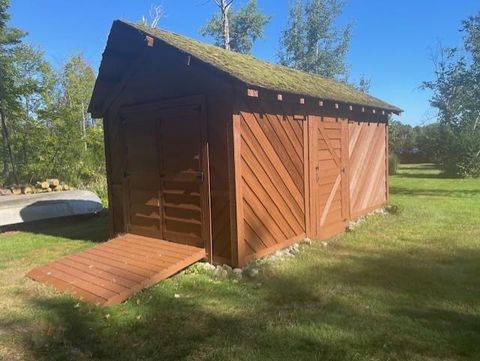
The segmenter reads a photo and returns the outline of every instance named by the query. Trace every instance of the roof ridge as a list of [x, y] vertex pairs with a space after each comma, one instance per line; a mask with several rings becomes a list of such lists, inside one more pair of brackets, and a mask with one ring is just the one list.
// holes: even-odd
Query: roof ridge
[[123, 20], [116, 20], [156, 38], [214, 67], [247, 84], [276, 91], [309, 96], [321, 99], [372, 107], [389, 110], [395, 112], [402, 112], [402, 110], [369, 94], [364, 93], [344, 82], [317, 74], [308, 73], [279, 64], [273, 63], [257, 58], [250, 54], [244, 54], [226, 50], [220, 47], [210, 44], [164, 29], [153, 28]]

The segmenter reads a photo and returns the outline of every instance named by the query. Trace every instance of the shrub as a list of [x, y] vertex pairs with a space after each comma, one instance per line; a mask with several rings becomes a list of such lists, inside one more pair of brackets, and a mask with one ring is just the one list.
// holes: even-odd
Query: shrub
[[389, 155], [389, 175], [395, 175], [397, 174], [398, 164], [399, 164], [398, 157], [395, 153], [391, 152]]

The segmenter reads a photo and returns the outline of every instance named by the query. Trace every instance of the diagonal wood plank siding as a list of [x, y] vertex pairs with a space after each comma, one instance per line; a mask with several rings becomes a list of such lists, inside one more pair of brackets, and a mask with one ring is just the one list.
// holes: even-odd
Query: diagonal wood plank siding
[[355, 218], [360, 216], [382, 206], [386, 202], [387, 196], [386, 181], [386, 125], [381, 123], [353, 122], [349, 122], [349, 140], [350, 194], [350, 210], [351, 218]]
[[304, 167], [304, 120], [295, 119], [294, 115], [274, 114], [262, 109], [258, 103], [255, 107], [240, 112], [241, 150], [240, 168], [242, 193], [242, 204], [244, 216], [243, 225], [243, 231], [245, 247], [244, 251], [247, 258], [253, 255], [258, 256], [278, 247], [283, 246], [291, 240], [300, 238], [305, 236], [305, 210]]

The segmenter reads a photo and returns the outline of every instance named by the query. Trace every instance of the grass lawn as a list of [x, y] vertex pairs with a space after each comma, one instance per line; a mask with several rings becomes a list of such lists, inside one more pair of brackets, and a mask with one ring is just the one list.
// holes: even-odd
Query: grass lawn
[[372, 216], [354, 230], [329, 241], [327, 248], [319, 242], [303, 246], [299, 256], [263, 268], [255, 279], [236, 282], [200, 273], [178, 275], [135, 296], [122, 305], [102, 308], [82, 303], [22, 277], [30, 268], [87, 247], [104, 238], [106, 217], [60, 223], [28, 232], [13, 232], [0, 235], [0, 359], [13, 360], [330, 360], [480, 360], [480, 180], [443, 179], [431, 165], [402, 166], [400, 174], [391, 178], [391, 203], [396, 212]]

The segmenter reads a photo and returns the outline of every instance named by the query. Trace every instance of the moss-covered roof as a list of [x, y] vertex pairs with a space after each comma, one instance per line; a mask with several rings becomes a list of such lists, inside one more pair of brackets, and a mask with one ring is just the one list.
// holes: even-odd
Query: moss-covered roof
[[173, 33], [136, 24], [128, 23], [127, 24], [180, 50], [189, 54], [205, 63], [210, 65], [253, 87], [265, 88], [274, 91], [290, 93], [351, 104], [374, 107], [401, 113], [401, 109], [362, 92], [344, 83], [316, 75], [306, 73], [278, 65], [262, 61], [248, 55], [225, 50], [219, 47], [204, 43]]

